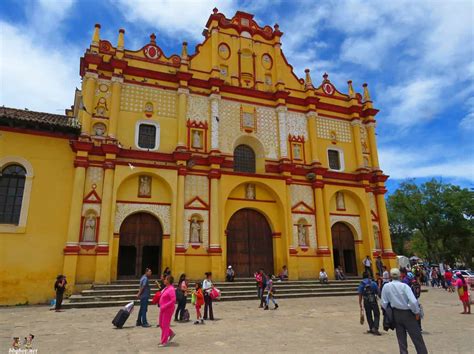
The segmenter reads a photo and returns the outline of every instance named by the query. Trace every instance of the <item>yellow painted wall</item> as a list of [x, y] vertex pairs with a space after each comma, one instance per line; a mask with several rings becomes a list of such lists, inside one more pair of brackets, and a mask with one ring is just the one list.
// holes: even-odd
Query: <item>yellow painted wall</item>
[[34, 303], [45, 302], [54, 297], [53, 286], [56, 276], [62, 272], [63, 262], [63, 249], [65, 245], [73, 176], [73, 155], [67, 139], [61, 139], [2, 131], [0, 141], [0, 157], [13, 156], [20, 156], [31, 163], [34, 173], [26, 232], [17, 234], [0, 233], [0, 304]]

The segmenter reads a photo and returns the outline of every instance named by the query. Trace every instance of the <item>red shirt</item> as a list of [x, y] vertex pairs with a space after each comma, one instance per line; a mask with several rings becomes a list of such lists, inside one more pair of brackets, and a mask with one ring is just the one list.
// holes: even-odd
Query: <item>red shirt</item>
[[445, 280], [450, 281], [452, 280], [453, 276], [453, 275], [450, 271], [446, 271], [444, 277], [445, 275]]

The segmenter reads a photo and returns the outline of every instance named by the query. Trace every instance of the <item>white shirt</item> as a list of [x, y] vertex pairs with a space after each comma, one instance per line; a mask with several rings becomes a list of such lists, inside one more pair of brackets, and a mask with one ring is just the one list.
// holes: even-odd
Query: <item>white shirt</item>
[[320, 272], [319, 277], [321, 279], [327, 278], [328, 277], [326, 272]]
[[371, 262], [370, 259], [366, 259], [368, 258], [364, 259], [363, 263], [366, 267], [370, 267], [371, 266]]
[[212, 281], [207, 279], [203, 280], [202, 288], [204, 290], [202, 291], [209, 292], [212, 287]]
[[411, 310], [415, 314], [419, 314], [420, 310], [418, 302], [413, 293], [411, 289], [408, 285], [397, 280], [393, 280], [392, 282], [385, 284], [382, 290], [382, 306], [385, 310], [389, 303], [392, 308], [402, 310]]
[[387, 270], [383, 272], [383, 281], [384, 283], [388, 283], [390, 279], [389, 273]]

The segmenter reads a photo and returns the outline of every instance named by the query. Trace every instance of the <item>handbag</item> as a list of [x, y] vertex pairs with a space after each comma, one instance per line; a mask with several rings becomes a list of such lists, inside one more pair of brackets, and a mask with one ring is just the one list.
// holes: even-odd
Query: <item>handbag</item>
[[216, 288], [212, 288], [212, 291], [211, 289], [209, 296], [210, 294], [211, 299], [218, 299], [220, 296], [220, 291]]
[[161, 295], [161, 291], [157, 291], [154, 295], [152, 300], [152, 304], [157, 304], [158, 306], [160, 299]]

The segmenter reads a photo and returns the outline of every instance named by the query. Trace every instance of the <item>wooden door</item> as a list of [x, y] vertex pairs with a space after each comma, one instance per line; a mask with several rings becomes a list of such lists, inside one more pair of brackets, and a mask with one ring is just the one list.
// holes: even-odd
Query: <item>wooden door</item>
[[245, 277], [252, 276], [255, 271], [262, 267], [268, 273], [273, 273], [274, 269], [273, 260], [273, 242], [271, 229], [265, 217], [257, 211], [250, 209], [241, 209], [232, 216], [227, 227], [227, 260], [228, 264], [233, 266], [237, 276]]
[[162, 227], [158, 219], [152, 215], [147, 213], [136, 213], [127, 217], [122, 224], [120, 230], [119, 254], [118, 263], [118, 277], [138, 277], [143, 273], [145, 268], [150, 268], [153, 274], [160, 274], [161, 256]]
[[333, 249], [334, 265], [335, 267], [342, 266], [346, 274], [351, 275], [357, 275], [357, 270], [355, 256], [355, 251], [354, 238], [352, 232], [348, 226], [344, 223], [338, 222], [333, 225], [331, 229], [332, 235]]

